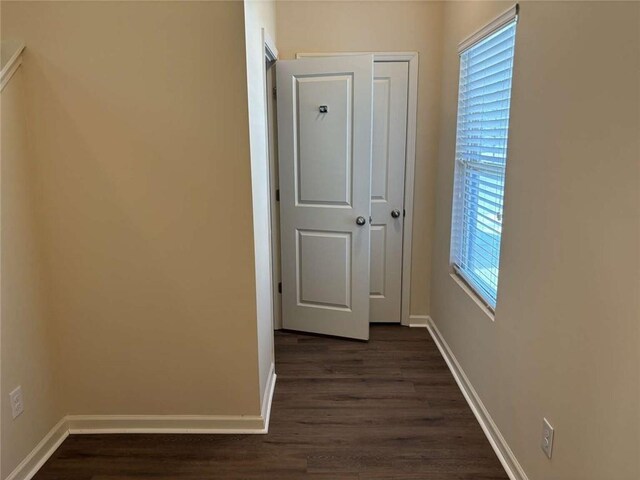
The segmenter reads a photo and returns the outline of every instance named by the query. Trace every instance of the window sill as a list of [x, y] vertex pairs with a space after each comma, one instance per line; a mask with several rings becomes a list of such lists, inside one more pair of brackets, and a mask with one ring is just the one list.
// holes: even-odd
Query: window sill
[[451, 272], [450, 276], [458, 285], [475, 303], [482, 311], [491, 321], [495, 321], [495, 313], [489, 309], [474, 290], [470, 288], [464, 280], [455, 272]]

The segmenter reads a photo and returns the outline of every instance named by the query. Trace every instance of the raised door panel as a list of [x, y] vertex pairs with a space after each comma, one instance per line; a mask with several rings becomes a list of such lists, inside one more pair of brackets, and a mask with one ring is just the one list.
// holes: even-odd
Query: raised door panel
[[386, 235], [386, 225], [372, 225], [371, 230], [371, 249], [370, 272], [370, 296], [377, 298], [385, 296], [385, 279]]
[[391, 101], [390, 94], [391, 78], [386, 77], [376, 77], [374, 80], [374, 108], [372, 162], [372, 180], [371, 195], [372, 203], [379, 202], [383, 202], [387, 201], [388, 181], [389, 148], [390, 125], [389, 110]]
[[298, 230], [297, 255], [298, 305], [327, 309], [337, 309], [349, 311], [351, 307], [352, 276], [351, 271], [351, 234], [347, 233]]
[[297, 148], [295, 165], [296, 177], [297, 204], [301, 206], [349, 206], [352, 202], [352, 186], [351, 182], [352, 162], [352, 119], [353, 101], [351, 92], [353, 84], [352, 75], [328, 76], [310, 76], [295, 79], [294, 105], [296, 120], [294, 124], [297, 128], [295, 140]]

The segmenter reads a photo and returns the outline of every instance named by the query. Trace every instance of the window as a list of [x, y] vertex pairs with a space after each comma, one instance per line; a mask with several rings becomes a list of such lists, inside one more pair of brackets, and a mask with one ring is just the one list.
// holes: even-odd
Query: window
[[469, 285], [491, 310], [495, 309], [497, 299], [506, 161], [510, 102], [517, 16], [515, 7], [513, 13], [507, 21], [503, 17], [498, 27], [489, 27], [461, 46], [455, 170], [454, 203], [452, 228], [451, 263], [455, 272]]

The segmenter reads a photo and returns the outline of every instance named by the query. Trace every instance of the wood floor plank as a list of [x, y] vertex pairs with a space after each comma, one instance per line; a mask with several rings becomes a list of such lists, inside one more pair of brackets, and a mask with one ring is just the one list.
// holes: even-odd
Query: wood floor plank
[[369, 343], [278, 331], [275, 336], [277, 380], [269, 435], [74, 435], [68, 438], [34, 478], [38, 480], [197, 480], [229, 479], [392, 480], [509, 480], [506, 475], [437, 349], [425, 330], [375, 324]]

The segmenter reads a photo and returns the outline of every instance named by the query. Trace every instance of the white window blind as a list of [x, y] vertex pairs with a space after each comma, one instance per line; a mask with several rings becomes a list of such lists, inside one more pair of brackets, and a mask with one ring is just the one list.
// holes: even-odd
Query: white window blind
[[460, 54], [460, 68], [455, 171], [454, 206], [453, 212], [451, 262], [455, 271], [485, 302], [493, 311], [497, 301], [505, 174], [511, 89], [516, 27], [516, 15], [511, 19], [466, 48]]

